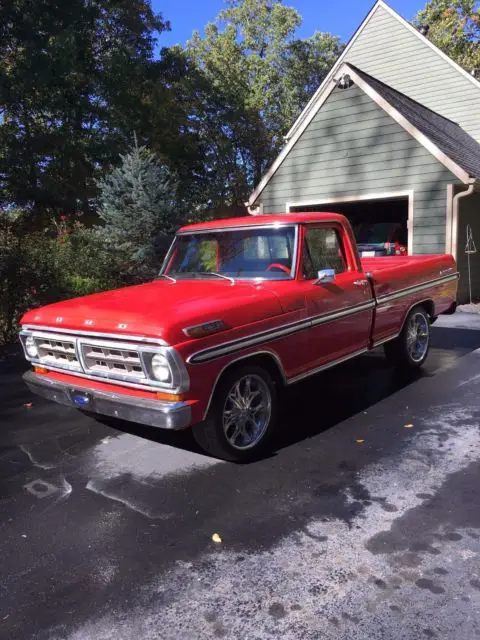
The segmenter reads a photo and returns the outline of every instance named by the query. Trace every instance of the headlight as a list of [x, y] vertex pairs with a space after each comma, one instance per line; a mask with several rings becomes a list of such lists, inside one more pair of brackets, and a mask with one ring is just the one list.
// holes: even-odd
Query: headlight
[[156, 347], [154, 352], [150, 352], [148, 347], [142, 347], [142, 359], [147, 375], [149, 379], [156, 382], [155, 386], [160, 388], [167, 389], [173, 393], [182, 394], [189, 390], [190, 383], [188, 373], [184, 361], [178, 352], [172, 347], [165, 345], [160, 347]]
[[151, 364], [152, 374], [158, 381], [163, 382], [171, 382], [171, 372], [169, 364], [167, 359], [165, 355], [158, 353], [152, 357]]
[[25, 342], [25, 349], [29, 357], [34, 358], [38, 357], [38, 350], [36, 346], [35, 342], [32, 336], [30, 335], [26, 337]]

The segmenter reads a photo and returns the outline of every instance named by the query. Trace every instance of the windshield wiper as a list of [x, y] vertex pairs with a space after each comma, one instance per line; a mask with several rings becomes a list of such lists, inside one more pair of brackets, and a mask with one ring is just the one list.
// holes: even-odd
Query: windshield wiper
[[230, 281], [233, 285], [235, 282], [234, 278], [225, 275], [217, 272], [201, 272], [199, 275], [200, 277], [206, 275], [216, 276], [220, 278]]
[[159, 274], [157, 277], [157, 279], [164, 278], [169, 280], [175, 283], [178, 281], [174, 278], [168, 275], [164, 274]]

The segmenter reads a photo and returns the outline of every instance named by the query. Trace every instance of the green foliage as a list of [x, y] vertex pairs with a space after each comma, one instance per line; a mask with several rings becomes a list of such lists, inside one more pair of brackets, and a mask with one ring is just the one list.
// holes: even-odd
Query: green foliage
[[121, 163], [107, 175], [98, 181], [99, 196], [98, 201], [98, 213], [103, 224], [98, 230], [98, 234], [110, 252], [118, 257], [127, 272], [143, 277], [153, 276], [158, 271], [162, 251], [180, 223], [181, 217], [177, 197], [177, 182], [175, 177], [167, 166], [156, 158], [155, 154], [143, 146], [138, 146], [135, 139], [135, 144], [127, 154], [121, 156]]
[[296, 40], [293, 33], [301, 23], [301, 17], [295, 9], [285, 6], [278, 0], [228, 0], [226, 9], [220, 13], [215, 22], [207, 24], [203, 37], [196, 31], [187, 46], [187, 55], [202, 73], [215, 96], [205, 117], [205, 138], [210, 144], [208, 156], [210, 172], [217, 176], [217, 195], [211, 199], [216, 203], [221, 200], [230, 204], [242, 203], [276, 156], [283, 143], [283, 137], [323, 79], [341, 52], [342, 46], [338, 39], [328, 34], [317, 33], [307, 40]]
[[303, 41], [293, 36], [302, 19], [298, 13], [278, 0], [230, 0], [215, 22], [207, 25], [204, 36], [195, 33], [185, 51], [180, 46], [162, 50], [159, 61], [154, 56], [156, 36], [169, 27], [167, 22], [153, 12], [150, 0], [11, 0], [0, 5], [0, 206], [20, 205], [42, 223], [61, 212], [90, 214], [97, 194], [96, 183], [126, 150], [133, 131], [177, 175], [179, 200], [193, 211], [240, 205], [277, 154], [285, 134], [342, 49], [337, 38], [320, 32]]
[[13, 338], [18, 328], [17, 324], [22, 314], [29, 308], [40, 306], [63, 299], [75, 297], [114, 287], [120, 280], [116, 263], [105, 249], [104, 245], [93, 231], [86, 228], [78, 221], [71, 223], [64, 219], [53, 223], [41, 231], [31, 230], [26, 213], [18, 210], [0, 210], [0, 344]]
[[[321, 32], [301, 41], [294, 36], [302, 17], [279, 0], [229, 0], [215, 22], [207, 25], [203, 36], [195, 33], [185, 50], [178, 46], [161, 50], [160, 59], [155, 59], [156, 37], [170, 25], [153, 11], [149, 0], [11, 0], [0, 4], [0, 334], [3, 341], [12, 337], [20, 315], [28, 308], [153, 276], [171, 235], [180, 224], [231, 211], [237, 213], [283, 144], [283, 137], [342, 50], [339, 39]], [[140, 142], [126, 153], [134, 130]]]
[[156, 34], [168, 28], [168, 24], [153, 13], [149, 2], [138, 0], [12, 0], [0, 3], [0, 205], [13, 204], [31, 207], [33, 213], [49, 214], [60, 211], [87, 211], [94, 192], [93, 176], [107, 164], [114, 161], [130, 136], [133, 122], [139, 131], [148, 120], [148, 108], [143, 99], [146, 85], [155, 79], [156, 63], [152, 60]]
[[468, 72], [476, 71], [477, 77], [480, 73], [480, 3], [476, 0], [432, 0], [415, 16], [414, 23], [416, 27], [429, 26], [428, 37], [431, 41]]

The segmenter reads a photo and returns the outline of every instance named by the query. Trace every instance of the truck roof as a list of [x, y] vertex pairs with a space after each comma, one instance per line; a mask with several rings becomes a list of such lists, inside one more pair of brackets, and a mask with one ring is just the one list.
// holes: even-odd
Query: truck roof
[[185, 226], [180, 229], [179, 233], [217, 229], [219, 230], [231, 228], [258, 226], [276, 224], [274, 223], [291, 224], [306, 223], [325, 220], [343, 223], [345, 222], [345, 217], [339, 213], [321, 212], [310, 212], [306, 213], [285, 213], [262, 215], [249, 215], [241, 217], [224, 219], [218, 219], [206, 222], [198, 223]]

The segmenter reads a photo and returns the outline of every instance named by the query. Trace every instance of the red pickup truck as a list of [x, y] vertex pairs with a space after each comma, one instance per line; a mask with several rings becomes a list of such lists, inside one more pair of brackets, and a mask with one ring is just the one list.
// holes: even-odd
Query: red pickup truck
[[279, 398], [282, 388], [384, 344], [386, 354], [398, 367], [419, 368], [428, 356], [431, 324], [439, 314], [454, 312], [458, 275], [454, 259], [448, 255], [368, 258], [360, 260], [350, 224], [344, 216], [328, 213], [259, 216], [209, 222], [184, 227], [178, 231], [156, 281], [62, 302], [29, 311], [22, 319], [21, 343], [33, 369], [23, 377], [31, 390], [54, 401], [84, 410], [100, 418], [110, 416], [167, 429], [193, 428], [193, 436], [207, 453], [229, 460], [244, 460], [260, 454], [274, 433]]

